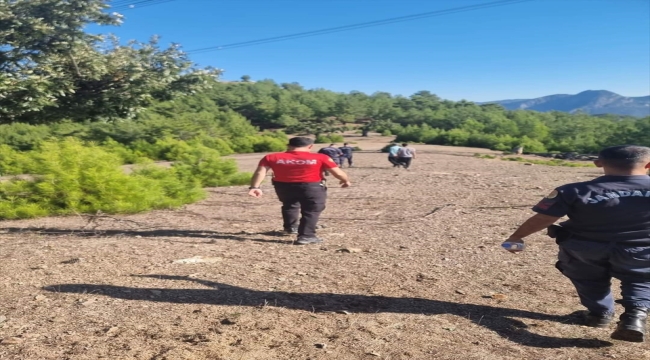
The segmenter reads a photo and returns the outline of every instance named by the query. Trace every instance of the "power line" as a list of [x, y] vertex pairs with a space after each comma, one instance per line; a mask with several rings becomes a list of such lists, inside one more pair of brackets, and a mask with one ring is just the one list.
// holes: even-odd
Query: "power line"
[[157, 5], [174, 1], [177, 0], [135, 0], [137, 1], [129, 0], [118, 2], [112, 4], [110, 9], [114, 11], [120, 11], [138, 9], [149, 6]]
[[186, 51], [194, 54], [220, 50], [224, 50], [242, 47], [251, 46], [269, 43], [296, 39], [306, 37], [322, 35], [338, 32], [362, 29], [363, 28], [372, 27], [408, 21], [469, 11], [532, 1], [536, 0], [500, 0], [487, 3], [459, 7], [433, 11], [410, 15], [390, 18], [354, 24], [298, 33], [246, 41], [202, 48]]

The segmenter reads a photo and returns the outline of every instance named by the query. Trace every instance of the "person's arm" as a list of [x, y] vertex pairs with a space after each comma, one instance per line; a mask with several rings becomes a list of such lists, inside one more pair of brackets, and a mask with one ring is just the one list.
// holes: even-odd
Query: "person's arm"
[[[522, 224], [518, 228], [506, 241], [517, 243], [524, 243], [523, 238], [549, 227], [568, 213], [570, 207], [571, 197], [566, 197], [562, 189], [560, 188], [554, 190], [537, 204], [532, 208], [537, 214], [528, 219]], [[518, 252], [519, 250], [509, 251], [512, 252]]]
[[414, 149], [412, 149], [412, 158], [415, 159], [416, 157], [416, 150]]
[[258, 166], [252, 177], [250, 185], [249, 195], [255, 197], [260, 197], [264, 194], [260, 188], [261, 183], [262, 183], [266, 176], [268, 169], [266, 166]]
[[537, 213], [528, 219], [521, 225], [518, 228], [508, 239], [507, 241], [514, 242], [519, 242], [523, 243], [523, 238], [531, 235], [537, 232], [545, 229], [552, 225], [562, 217], [559, 217], [541, 214]]
[[334, 167], [327, 170], [328, 171], [336, 178], [340, 181], [341, 187], [345, 188], [351, 186], [348, 175], [338, 167]]

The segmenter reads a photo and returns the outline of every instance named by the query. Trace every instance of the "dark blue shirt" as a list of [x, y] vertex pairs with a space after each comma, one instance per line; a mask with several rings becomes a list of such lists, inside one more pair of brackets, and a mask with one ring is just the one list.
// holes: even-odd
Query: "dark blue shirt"
[[329, 157], [333, 159], [337, 159], [340, 155], [341, 157], [341, 151], [338, 149], [337, 148], [328, 146], [321, 149], [317, 152], [319, 153], [328, 155]]
[[351, 157], [353, 153], [353, 147], [348, 146], [344, 146], [339, 148], [339, 149], [343, 154], [343, 156], [347, 157]]
[[601, 241], [632, 242], [641, 242], [650, 243], [650, 176], [645, 175], [627, 176], [616, 176], [606, 175], [590, 181], [564, 185], [557, 188], [535, 206], [532, 210], [538, 213], [557, 217], [568, 216], [569, 220], [559, 224], [570, 232], [578, 239]]

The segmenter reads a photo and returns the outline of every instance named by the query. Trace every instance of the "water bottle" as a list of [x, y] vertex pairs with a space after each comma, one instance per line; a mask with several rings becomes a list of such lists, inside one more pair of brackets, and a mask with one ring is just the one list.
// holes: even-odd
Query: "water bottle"
[[505, 249], [511, 251], [523, 251], [525, 248], [525, 244], [523, 243], [506, 241], [501, 244], [501, 246]]

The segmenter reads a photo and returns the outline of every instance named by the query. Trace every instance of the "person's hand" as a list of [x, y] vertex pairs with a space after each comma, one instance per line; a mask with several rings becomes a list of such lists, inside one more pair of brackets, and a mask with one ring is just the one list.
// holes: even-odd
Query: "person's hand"
[[[510, 238], [506, 240], [506, 242], [515, 243], [524, 244], [524, 239]], [[519, 253], [523, 251], [523, 249], [505, 249], [508, 251], [512, 253]]]
[[263, 193], [261, 189], [250, 189], [248, 193], [248, 195], [253, 197], [258, 198], [262, 197]]
[[351, 182], [349, 181], [340, 181], [341, 186], [342, 188], [346, 188], [351, 186]]

